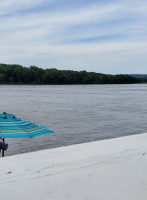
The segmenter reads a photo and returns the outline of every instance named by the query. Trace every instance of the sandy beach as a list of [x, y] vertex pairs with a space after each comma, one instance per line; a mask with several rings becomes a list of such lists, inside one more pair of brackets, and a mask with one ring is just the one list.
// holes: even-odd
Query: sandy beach
[[143, 134], [129, 136], [81, 144], [45, 150], [0, 158], [0, 191], [1, 199], [6, 200], [12, 200], [17, 199], [26, 200], [60, 200], [108, 200], [147, 200], [147, 147], [146, 143], [147, 139], [147, 133]]

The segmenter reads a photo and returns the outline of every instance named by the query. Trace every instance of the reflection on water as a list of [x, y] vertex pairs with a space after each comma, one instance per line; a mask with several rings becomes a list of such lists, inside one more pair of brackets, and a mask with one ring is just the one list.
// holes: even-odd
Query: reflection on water
[[16, 86], [0, 85], [0, 112], [12, 113], [19, 117], [45, 125], [55, 132], [54, 134], [41, 136], [30, 139], [6, 139], [10, 146], [5, 155], [9, 155], [38, 150], [43, 149], [57, 147], [67, 145], [98, 140], [109, 138], [146, 132], [147, 128], [147, 85], [139, 84], [135, 84], [133, 85], [69, 85], [31, 86]]

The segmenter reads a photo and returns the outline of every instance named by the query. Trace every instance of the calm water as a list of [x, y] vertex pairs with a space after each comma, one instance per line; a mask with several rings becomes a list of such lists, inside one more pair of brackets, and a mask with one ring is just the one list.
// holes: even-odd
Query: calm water
[[133, 85], [66, 85], [58, 86], [60, 85], [42, 86], [10, 86], [4, 85], [0, 86], [0, 112], [12, 113], [19, 117], [45, 125], [56, 132], [54, 134], [46, 135], [30, 139], [6, 139], [9, 144], [9, 148], [6, 153], [6, 155], [10, 155], [43, 149], [56, 147], [104, 139], [109, 138], [142, 133], [147, 132], [147, 85], [135, 84]]

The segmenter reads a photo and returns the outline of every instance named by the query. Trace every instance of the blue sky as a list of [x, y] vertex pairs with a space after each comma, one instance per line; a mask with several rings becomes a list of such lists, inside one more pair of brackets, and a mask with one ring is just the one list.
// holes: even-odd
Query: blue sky
[[147, 73], [147, 0], [136, 0], [69, 0], [27, 0], [23, 1], [19, 0], [0, 0], [0, 63], [19, 64], [26, 66], [35, 65], [44, 68], [53, 68], [64, 69], [93, 71], [97, 72], [113, 74], [120, 73]]

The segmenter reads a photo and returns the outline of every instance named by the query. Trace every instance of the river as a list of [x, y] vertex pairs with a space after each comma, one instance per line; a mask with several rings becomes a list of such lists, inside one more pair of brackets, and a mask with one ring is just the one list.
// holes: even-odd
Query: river
[[0, 85], [0, 113], [5, 112], [14, 114], [18, 117], [45, 125], [56, 133], [41, 136], [29, 139], [8, 139], [5, 141], [9, 144], [9, 148], [6, 152], [6, 155], [10, 155], [39, 150], [86, 142], [99, 140], [141, 133], [147, 132], [147, 84], [132, 84], [130, 85], [38, 85]]

